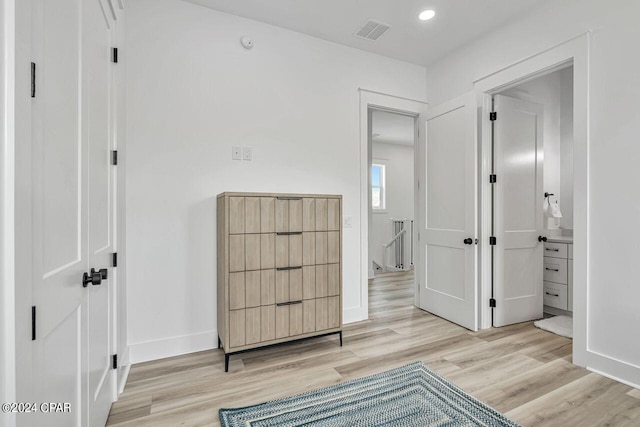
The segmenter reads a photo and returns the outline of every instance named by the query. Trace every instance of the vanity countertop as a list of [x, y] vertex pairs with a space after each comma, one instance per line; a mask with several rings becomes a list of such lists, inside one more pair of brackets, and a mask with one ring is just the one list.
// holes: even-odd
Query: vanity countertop
[[558, 243], [573, 244], [573, 237], [571, 236], [557, 236], [553, 237], [549, 237], [547, 241], [553, 243]]

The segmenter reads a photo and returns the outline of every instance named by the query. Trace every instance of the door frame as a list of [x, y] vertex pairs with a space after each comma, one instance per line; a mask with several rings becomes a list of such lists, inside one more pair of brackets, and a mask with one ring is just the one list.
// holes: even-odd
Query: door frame
[[[474, 81], [474, 87], [478, 102], [478, 110], [481, 115], [479, 170], [481, 178], [489, 176], [491, 164], [491, 124], [488, 113], [491, 109], [491, 96], [499, 92], [545, 74], [573, 65], [574, 75], [574, 124], [574, 249], [575, 255], [574, 266], [573, 337], [573, 362], [580, 366], [587, 366], [587, 326], [588, 276], [589, 254], [588, 250], [589, 232], [588, 202], [589, 204], [588, 160], [589, 134], [588, 130], [589, 104], [589, 55], [590, 33], [587, 32], [537, 54], [524, 59]], [[491, 263], [489, 239], [491, 228], [491, 185], [488, 179], [480, 179], [480, 255], [481, 282], [479, 292], [481, 328], [491, 328], [491, 310], [488, 305], [491, 294]]]
[[[0, 70], [0, 99], [4, 101], [0, 106], [0, 295], [0, 379], [0, 401], [5, 402], [16, 402], [15, 368], [16, 364], [15, 313], [15, 272], [13, 259], [15, 236], [14, 227], [15, 223], [14, 210], [15, 187], [14, 136], [13, 122], [14, 108], [15, 77], [12, 71], [15, 67], [13, 48], [15, 41], [15, 34], [10, 30], [14, 23], [13, 3], [7, 0], [0, 0], [0, 17], [0, 31], [6, 39], [0, 47], [0, 54], [5, 59]], [[0, 425], [10, 425], [15, 422], [15, 414], [0, 413]]]
[[[343, 309], [344, 313], [343, 318], [344, 324], [369, 319], [368, 308], [369, 253], [368, 248], [369, 241], [370, 207], [370, 175], [368, 166], [371, 160], [371, 148], [368, 136], [370, 123], [368, 110], [373, 109], [416, 117], [424, 113], [428, 104], [426, 101], [417, 100], [386, 94], [380, 92], [359, 88], [360, 107], [360, 234], [361, 238], [360, 259], [360, 304], [356, 307], [348, 307]], [[414, 224], [417, 223], [419, 211], [418, 206], [418, 178], [420, 174], [417, 168], [417, 161], [424, 149], [419, 133], [420, 125], [419, 120], [415, 120], [414, 146]], [[416, 287], [414, 301], [417, 305], [418, 292], [416, 279], [414, 284]], [[417, 227], [414, 227], [414, 242], [417, 242]], [[414, 263], [418, 260], [414, 252]]]

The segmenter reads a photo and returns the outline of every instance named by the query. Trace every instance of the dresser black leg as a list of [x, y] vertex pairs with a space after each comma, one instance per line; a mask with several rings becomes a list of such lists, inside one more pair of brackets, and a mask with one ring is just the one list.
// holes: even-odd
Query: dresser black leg
[[229, 364], [229, 359], [230, 355], [229, 354], [225, 354], [225, 372], [228, 372]]
[[340, 343], [340, 347], [344, 346], [343, 345], [343, 340], [342, 331], [339, 332]]

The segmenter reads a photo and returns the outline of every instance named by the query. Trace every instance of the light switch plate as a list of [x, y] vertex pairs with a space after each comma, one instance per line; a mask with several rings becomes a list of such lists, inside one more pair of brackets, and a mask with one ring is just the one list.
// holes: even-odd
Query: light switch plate
[[233, 146], [232, 149], [232, 160], [240, 160], [242, 159], [241, 148], [240, 146]]
[[243, 147], [242, 150], [243, 150], [242, 155], [242, 159], [246, 161], [251, 161], [252, 159], [252, 147]]
[[352, 224], [353, 220], [352, 216], [344, 216], [343, 223], [343, 227], [346, 228], [352, 228]]

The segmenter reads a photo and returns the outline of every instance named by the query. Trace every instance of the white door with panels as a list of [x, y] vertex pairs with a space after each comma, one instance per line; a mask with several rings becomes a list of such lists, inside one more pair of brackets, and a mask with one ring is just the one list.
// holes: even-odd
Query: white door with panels
[[477, 207], [477, 138], [476, 99], [474, 94], [469, 94], [428, 110], [426, 117], [426, 135], [425, 150], [420, 154], [418, 162], [418, 180], [421, 184], [419, 191], [419, 260], [416, 264], [419, 284], [419, 304], [420, 308], [472, 330], [477, 330], [477, 243], [476, 239]]
[[494, 256], [493, 290], [496, 306], [493, 310], [493, 326], [502, 326], [543, 317], [543, 239], [543, 192], [543, 107], [538, 104], [496, 94], [494, 98], [494, 108], [496, 119], [493, 124], [495, 170], [497, 177], [494, 187], [494, 234], [497, 244], [493, 246]]
[[110, 34], [107, 10], [100, 0], [32, 0], [32, 150], [32, 191], [33, 225], [32, 247], [33, 325], [33, 401], [68, 403], [64, 412], [52, 414], [39, 411], [33, 415], [33, 425], [64, 426], [104, 425], [114, 396], [114, 375], [111, 369], [112, 282], [110, 254], [114, 252], [113, 181], [110, 158], [112, 145], [110, 93], [111, 89]]

